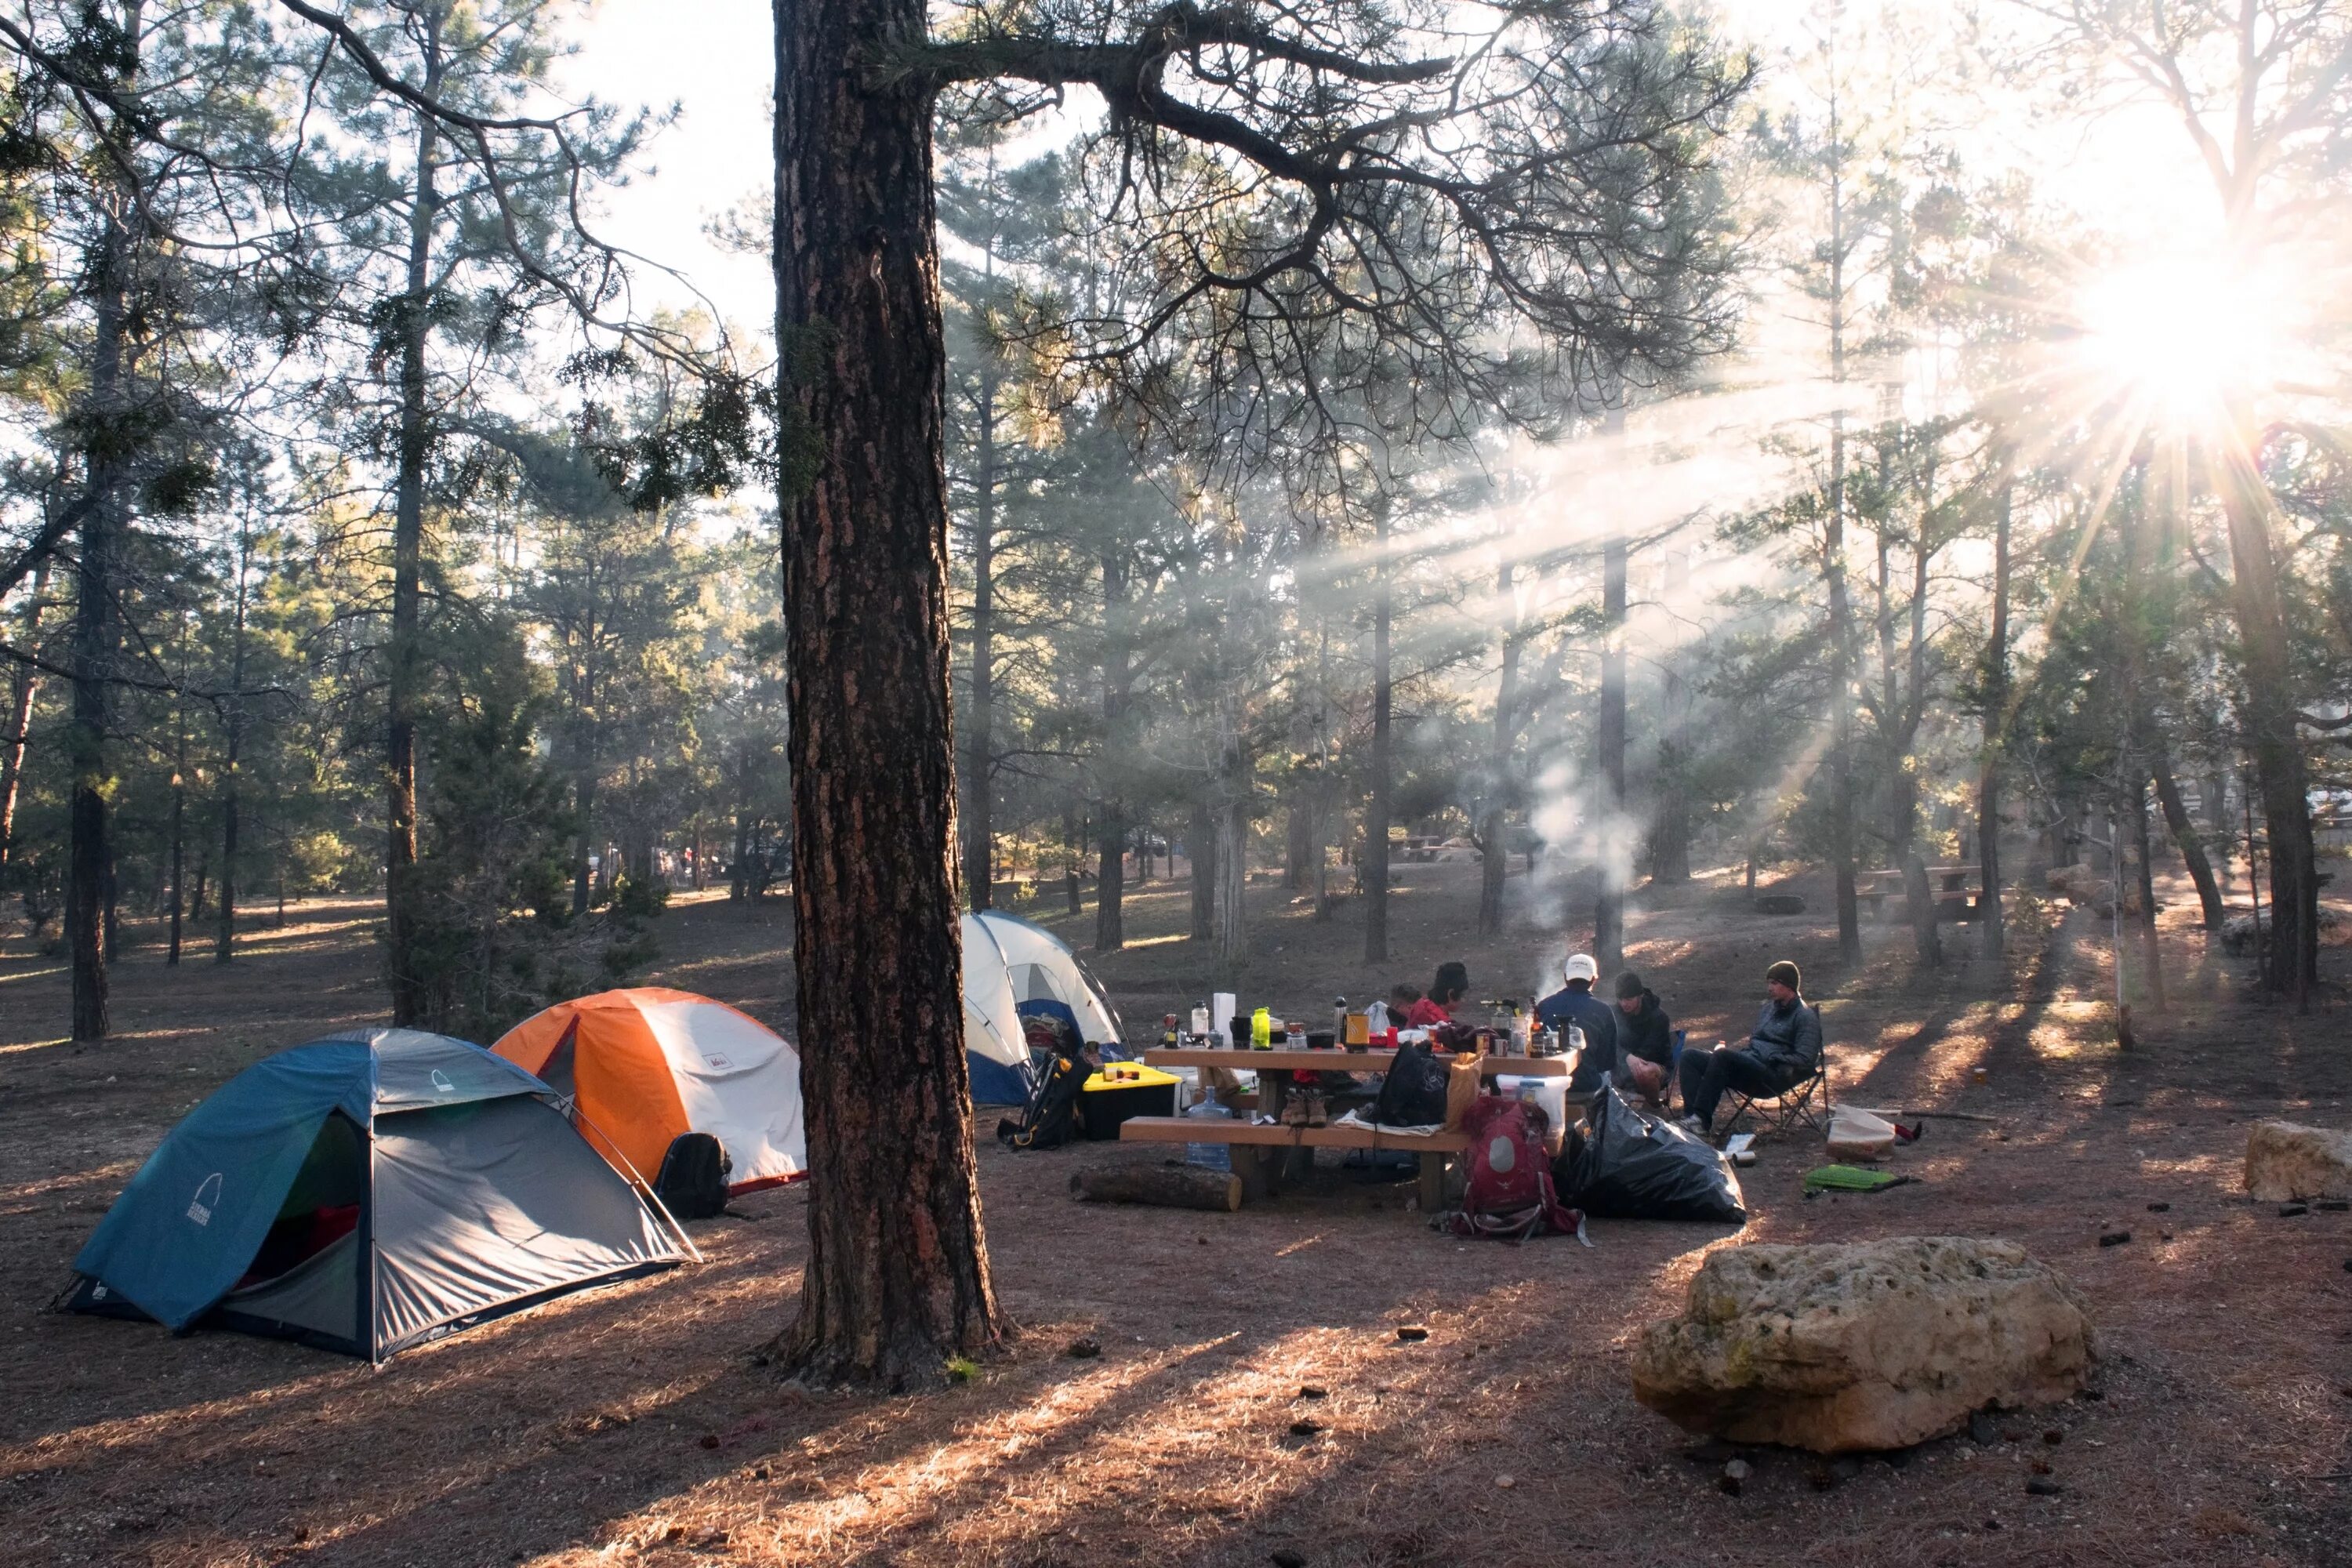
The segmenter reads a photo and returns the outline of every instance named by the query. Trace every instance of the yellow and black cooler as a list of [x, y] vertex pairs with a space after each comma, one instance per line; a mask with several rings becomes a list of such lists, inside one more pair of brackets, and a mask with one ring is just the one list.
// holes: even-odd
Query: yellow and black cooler
[[1180, 1080], [1175, 1075], [1139, 1063], [1110, 1062], [1088, 1078], [1080, 1096], [1079, 1117], [1085, 1138], [1098, 1141], [1117, 1140], [1120, 1123], [1135, 1116], [1172, 1116], [1175, 1112], [1175, 1088]]

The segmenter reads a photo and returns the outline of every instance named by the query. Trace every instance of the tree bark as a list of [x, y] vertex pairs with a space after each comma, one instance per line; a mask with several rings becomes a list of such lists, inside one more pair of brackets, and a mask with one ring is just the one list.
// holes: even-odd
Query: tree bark
[[[1625, 815], [1626, 690], [1624, 629], [1627, 609], [1628, 542], [1621, 532], [1604, 542], [1600, 699], [1596, 719], [1597, 770], [1601, 795], [1595, 840], [1600, 851], [1600, 883], [1595, 912], [1593, 953], [1604, 983], [1623, 969], [1623, 900], [1630, 876], [1630, 835]], [[1612, 421], [1622, 429], [1622, 415]]]
[[236, 900], [239, 847], [241, 797], [241, 752], [247, 721], [241, 701], [247, 654], [247, 582], [250, 561], [250, 526], [240, 531], [233, 614], [230, 689], [222, 714], [226, 729], [222, 776], [223, 861], [219, 881], [219, 901], [215, 947], [215, 963], [226, 964], [233, 959], [236, 921]]
[[1913, 551], [1913, 569], [1907, 614], [1905, 702], [1898, 735], [1900, 745], [1889, 761], [1896, 800], [1895, 837], [1905, 866], [1906, 896], [1915, 938], [1915, 959], [1919, 967], [1934, 969], [1942, 963], [1938, 910], [1919, 847], [1918, 782], [1916, 765], [1910, 761], [1927, 705], [1927, 606], [1932, 551], [1927, 533], [1929, 508], [1923, 507]]
[[992, 907], [992, 802], [994, 470], [993, 412], [996, 387], [993, 374], [983, 371], [979, 386], [977, 472], [975, 478], [973, 543], [974, 583], [969, 712], [962, 716], [967, 746], [963, 767], [963, 879], [972, 910]]
[[1507, 869], [1508, 811], [1512, 762], [1517, 738], [1517, 677], [1523, 646], [1516, 606], [1515, 563], [1507, 557], [1497, 569], [1497, 601], [1508, 607], [1502, 641], [1490, 764], [1493, 775], [1489, 807], [1480, 826], [1482, 873], [1477, 930], [1489, 936], [1501, 930]]
[[172, 777], [169, 840], [171, 889], [168, 909], [167, 967], [176, 967], [181, 960], [184, 886], [184, 744], [179, 748], [179, 761]]
[[[427, 397], [426, 344], [431, 324], [431, 268], [439, 205], [436, 181], [439, 122], [430, 114], [419, 114], [404, 290], [400, 302], [399, 403], [393, 548], [394, 574], [391, 639], [387, 658], [387, 841], [386, 871], [387, 963], [394, 1024], [415, 1026], [429, 1005], [425, 978], [417, 970], [414, 877], [418, 850], [416, 725], [425, 667], [419, 644], [424, 489], [432, 440]], [[439, 43], [445, 14], [436, 6], [426, 9], [423, 20], [424, 90], [437, 97], [444, 73]], [[234, 868], [224, 867], [225, 883]]]
[[779, 1342], [786, 1367], [808, 1382], [898, 1388], [940, 1383], [949, 1357], [990, 1352], [1008, 1331], [993, 1291], [977, 1184], [962, 1023], [942, 418], [943, 363], [928, 92], [873, 81], [868, 62], [928, 25], [920, 0], [776, 1], [775, 227], [781, 409], [793, 437], [780, 489], [788, 644], [796, 974], [808, 1154], [810, 1247], [796, 1321]]
[[1998, 962], [2004, 953], [2004, 920], [2000, 891], [2000, 760], [2005, 740], [2010, 690], [2009, 656], [2010, 563], [2013, 496], [2013, 484], [2004, 481], [1997, 501], [1990, 613], [1982, 670], [1980, 750], [1977, 796], [1979, 869], [1982, 891], [1977, 930], [1980, 957]]
[[1372, 502], [1375, 533], [1375, 594], [1372, 671], [1372, 722], [1370, 765], [1370, 778], [1366, 809], [1360, 880], [1365, 901], [1365, 963], [1386, 963], [1388, 957], [1388, 900], [1390, 859], [1391, 684], [1391, 626], [1393, 611], [1391, 564], [1389, 558], [1390, 507], [1386, 495], [1376, 497]]
[[[1846, 438], [1843, 404], [1831, 414], [1831, 469], [1822, 560], [1828, 605], [1829, 668], [1832, 861], [1841, 961], [1850, 966], [1861, 963], [1862, 950], [1855, 875], [1853, 768], [1853, 641], [1843, 539], [1846, 501]], [[1832, 384], [1845, 384], [1845, 296], [1846, 219], [1843, 175], [1843, 153], [1837, 153], [1831, 172], [1831, 211], [1829, 315]], [[1829, 134], [1833, 148], [1841, 146], [1838, 105], [1832, 100]]]

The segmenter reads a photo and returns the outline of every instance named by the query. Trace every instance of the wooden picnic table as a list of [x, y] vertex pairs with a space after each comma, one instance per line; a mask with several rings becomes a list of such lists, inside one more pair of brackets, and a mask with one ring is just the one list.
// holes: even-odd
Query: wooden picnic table
[[[1225, 1143], [1233, 1151], [1234, 1169], [1250, 1197], [1261, 1197], [1270, 1192], [1279, 1165], [1292, 1158], [1290, 1151], [1328, 1148], [1406, 1151], [1419, 1155], [1421, 1205], [1424, 1213], [1435, 1214], [1443, 1206], [1447, 1163], [1466, 1149], [1467, 1138], [1457, 1131], [1410, 1135], [1360, 1126], [1297, 1127], [1252, 1121], [1245, 1113], [1232, 1120], [1137, 1116], [1120, 1124], [1122, 1141], [1181, 1143]], [[1158, 1068], [1218, 1068], [1261, 1073], [1260, 1109], [1278, 1112], [1290, 1071], [1386, 1073], [1398, 1052], [1383, 1049], [1248, 1049], [1226, 1047], [1156, 1047], [1143, 1052], [1145, 1064]], [[1479, 1062], [1481, 1076], [1570, 1077], [1579, 1058], [1572, 1053], [1549, 1058], [1484, 1056]]]

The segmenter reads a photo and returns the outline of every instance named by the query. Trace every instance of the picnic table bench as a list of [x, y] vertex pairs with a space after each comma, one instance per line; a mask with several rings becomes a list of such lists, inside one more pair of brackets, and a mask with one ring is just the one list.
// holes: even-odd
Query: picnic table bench
[[[1977, 867], [1965, 865], [1927, 866], [1925, 869], [1939, 919], [1967, 920], [1982, 909], [1982, 888]], [[1905, 871], [1897, 867], [1862, 872], [1857, 879], [1857, 900], [1869, 905], [1874, 916], [1883, 912], [1886, 900], [1901, 900], [1906, 896]]]
[[[1465, 1135], [1450, 1131], [1415, 1136], [1360, 1126], [1298, 1127], [1255, 1122], [1242, 1116], [1232, 1120], [1179, 1117], [1134, 1117], [1120, 1124], [1121, 1141], [1171, 1143], [1224, 1143], [1233, 1151], [1234, 1170], [1249, 1197], [1263, 1197], [1271, 1192], [1277, 1164], [1300, 1149], [1394, 1150], [1420, 1154], [1420, 1193], [1423, 1212], [1434, 1213], [1443, 1206], [1446, 1165], [1468, 1146]], [[1143, 1052], [1145, 1064], [1159, 1068], [1219, 1068], [1262, 1073], [1260, 1103], [1278, 1111], [1287, 1073], [1294, 1071], [1369, 1073], [1386, 1072], [1398, 1054], [1391, 1050], [1296, 1049], [1260, 1050], [1209, 1047], [1160, 1047]], [[1577, 1064], [1573, 1055], [1547, 1058], [1510, 1058], [1489, 1055], [1481, 1059], [1481, 1076], [1570, 1077]]]

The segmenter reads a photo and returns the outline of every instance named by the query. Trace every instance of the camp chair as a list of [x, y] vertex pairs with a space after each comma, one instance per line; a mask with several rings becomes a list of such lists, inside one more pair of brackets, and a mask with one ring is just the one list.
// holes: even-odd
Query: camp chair
[[1822, 1050], [1811, 1075], [1775, 1095], [1751, 1096], [1735, 1089], [1727, 1089], [1726, 1097], [1733, 1105], [1732, 1114], [1716, 1129], [1719, 1137], [1738, 1131], [1742, 1119], [1753, 1116], [1758, 1131], [1778, 1135], [1806, 1127], [1826, 1137], [1832, 1093], [1828, 1069], [1829, 1053], [1824, 1008], [1818, 1003], [1811, 1004], [1823, 1021]]

